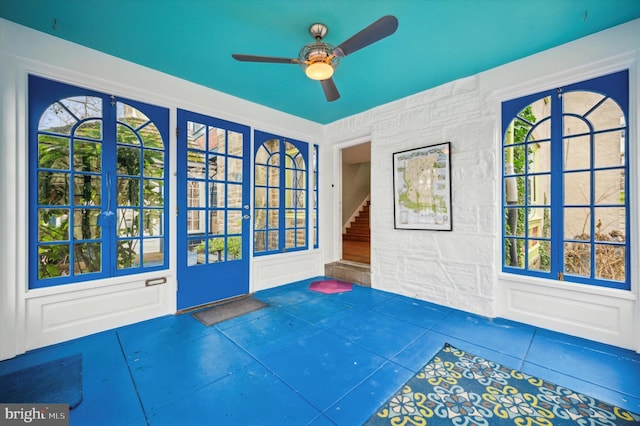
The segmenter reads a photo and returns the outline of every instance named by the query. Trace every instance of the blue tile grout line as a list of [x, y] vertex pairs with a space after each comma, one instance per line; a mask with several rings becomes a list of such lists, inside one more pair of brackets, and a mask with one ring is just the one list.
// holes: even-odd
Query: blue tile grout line
[[136, 394], [138, 402], [143, 413], [147, 424], [149, 424], [149, 419], [145, 408], [141, 398], [140, 393], [133, 374], [131, 364], [130, 366], [129, 360], [126, 354], [119, 334], [116, 329], [115, 335], [117, 339], [120, 351], [124, 360], [127, 366], [127, 370]]

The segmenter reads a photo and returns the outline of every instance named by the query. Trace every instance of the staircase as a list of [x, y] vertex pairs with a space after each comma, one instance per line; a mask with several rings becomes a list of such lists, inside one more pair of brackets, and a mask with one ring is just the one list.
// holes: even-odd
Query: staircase
[[370, 256], [370, 231], [369, 218], [370, 202], [368, 201], [360, 210], [342, 236], [342, 260], [325, 265], [325, 274], [326, 276], [370, 287], [371, 285]]
[[370, 242], [370, 213], [369, 215], [370, 207], [370, 200], [361, 208], [355, 219], [346, 230], [342, 237], [343, 241], [347, 241]]

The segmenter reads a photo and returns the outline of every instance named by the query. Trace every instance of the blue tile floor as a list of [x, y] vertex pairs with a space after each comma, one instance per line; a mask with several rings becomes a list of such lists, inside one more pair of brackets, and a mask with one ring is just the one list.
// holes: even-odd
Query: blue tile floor
[[257, 292], [255, 297], [268, 303], [268, 307], [207, 328], [188, 314], [166, 316], [33, 351], [0, 364], [0, 374], [77, 352], [83, 353], [83, 402], [70, 413], [71, 425], [360, 425], [448, 342], [453, 346], [636, 412], [640, 412], [640, 355], [634, 352], [502, 319], [490, 319], [441, 306], [369, 288], [354, 286], [351, 292], [327, 295], [307, 290], [312, 279]]

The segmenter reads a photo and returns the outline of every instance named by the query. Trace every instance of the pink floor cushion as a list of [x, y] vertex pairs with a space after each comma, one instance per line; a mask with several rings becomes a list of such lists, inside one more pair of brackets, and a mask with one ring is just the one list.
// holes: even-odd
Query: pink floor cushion
[[345, 282], [340, 280], [330, 279], [331, 280], [313, 281], [309, 287], [309, 290], [311, 290], [326, 294], [331, 294], [352, 291], [352, 283]]

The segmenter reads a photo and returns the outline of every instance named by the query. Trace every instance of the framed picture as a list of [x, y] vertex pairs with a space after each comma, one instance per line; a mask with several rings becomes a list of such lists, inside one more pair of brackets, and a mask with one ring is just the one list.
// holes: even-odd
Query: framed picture
[[452, 231], [451, 203], [450, 142], [393, 153], [394, 222], [394, 228], [399, 229]]

